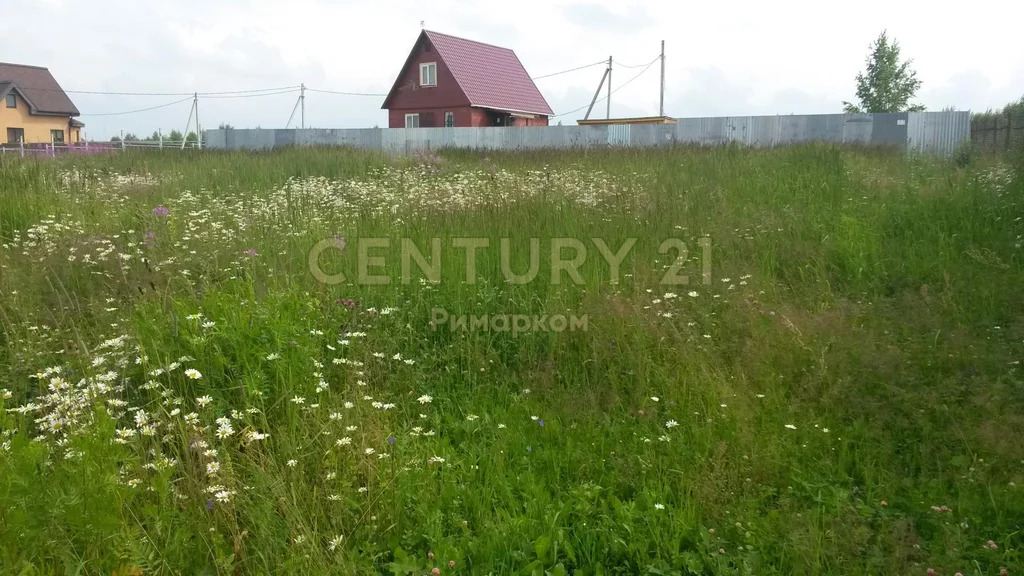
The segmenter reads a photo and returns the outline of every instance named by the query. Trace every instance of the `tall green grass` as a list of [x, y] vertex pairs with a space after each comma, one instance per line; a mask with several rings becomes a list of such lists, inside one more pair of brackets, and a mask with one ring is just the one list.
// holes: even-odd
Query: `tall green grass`
[[[983, 158], [968, 167], [877, 150], [813, 145], [765, 150], [693, 149], [482, 154], [449, 151], [421, 160], [325, 149], [245, 153], [128, 154], [40, 162], [0, 161], [2, 387], [10, 392], [0, 411], [0, 571], [7, 573], [189, 573], [576, 574], [892, 574], [1019, 572], [1024, 518], [1021, 377], [1024, 182], [1004, 158]], [[324, 254], [322, 267], [355, 278], [358, 240], [387, 237], [386, 285], [319, 284], [309, 272], [307, 253], [317, 240], [345, 236], [346, 252]], [[82, 399], [66, 440], [33, 421], [51, 409], [21, 412], [16, 407], [46, 402], [54, 365], [70, 384], [110, 371], [114, 390]], [[562, 332], [460, 331], [430, 323], [433, 309], [468, 315], [587, 315], [588, 329]], [[441, 239], [441, 283], [403, 282], [398, 246], [406, 237], [426, 252], [432, 237]], [[550, 282], [551, 239], [578, 238], [589, 249], [580, 284]], [[531, 237], [541, 245], [539, 276], [527, 285], [508, 284], [501, 273], [500, 238], [511, 238], [514, 270], [525, 270]], [[658, 253], [665, 238], [680, 238], [689, 247], [688, 286], [658, 284], [675, 255]], [[630, 237], [638, 240], [614, 285], [591, 239], [616, 247]], [[452, 239], [488, 238], [477, 258], [477, 282], [466, 283], [464, 254]], [[327, 195], [287, 184], [315, 177], [354, 184]], [[487, 201], [463, 202], [453, 190], [467, 180]], [[710, 240], [711, 284], [703, 284], [701, 238]], [[158, 428], [151, 437], [133, 420], [139, 407]], [[235, 433], [217, 440], [215, 417], [229, 417]], [[81, 254], [110, 246], [109, 259], [87, 265]], [[394, 193], [396, 210], [378, 209], [372, 198]], [[235, 492], [223, 503], [205, 489], [213, 483]], [[370, 190], [342, 207], [331, 203], [353, 190]], [[154, 376], [149, 372], [183, 358], [181, 368]], [[262, 441], [243, 442], [249, 429], [270, 434]], [[116, 444], [117, 428], [140, 431]], [[100, 345], [123, 334], [126, 345]], [[182, 419], [196, 411], [200, 429]]]

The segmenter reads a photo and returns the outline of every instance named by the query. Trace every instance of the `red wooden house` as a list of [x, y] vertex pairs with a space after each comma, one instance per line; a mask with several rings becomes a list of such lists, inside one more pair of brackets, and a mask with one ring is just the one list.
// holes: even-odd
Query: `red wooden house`
[[420, 34], [399, 75], [382, 106], [389, 114], [389, 128], [413, 127], [528, 126], [547, 126], [552, 111], [513, 50], [425, 30]]

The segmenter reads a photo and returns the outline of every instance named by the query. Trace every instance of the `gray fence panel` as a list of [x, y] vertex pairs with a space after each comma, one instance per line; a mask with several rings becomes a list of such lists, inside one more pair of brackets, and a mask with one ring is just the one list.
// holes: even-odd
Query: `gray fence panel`
[[968, 112], [926, 112], [926, 113], [830, 115], [680, 118], [675, 125], [587, 125], [583, 126], [439, 128], [265, 130], [261, 129], [208, 130], [204, 132], [204, 147], [215, 149], [245, 149], [256, 150], [287, 146], [344, 146], [402, 154], [445, 148], [465, 148], [485, 150], [517, 150], [559, 148], [571, 149], [604, 148], [611, 146], [662, 146], [674, 144], [694, 144], [710, 146], [734, 143], [759, 147], [814, 141], [887, 145], [939, 156], [949, 156], [964, 142], [970, 139], [970, 116]]
[[854, 144], [871, 144], [874, 136], [874, 129], [875, 123], [871, 114], [853, 114], [849, 115], [844, 115], [843, 129], [843, 142]]
[[907, 149], [917, 152], [939, 156], [950, 156], [964, 143], [970, 140], [970, 113], [966, 111], [953, 111], [951, 112], [916, 112], [908, 113], [907, 128]]
[[871, 118], [872, 128], [870, 143], [875, 145], [906, 146], [907, 140], [907, 129], [908, 113], [892, 113], [890, 114], [866, 114], [857, 116], [866, 116]]

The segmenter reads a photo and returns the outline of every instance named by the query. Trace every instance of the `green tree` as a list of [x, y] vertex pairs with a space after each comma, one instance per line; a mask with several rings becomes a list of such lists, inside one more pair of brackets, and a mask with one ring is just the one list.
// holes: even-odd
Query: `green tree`
[[192, 131], [190, 131], [187, 136], [186, 139], [186, 143], [191, 144], [193, 144], [197, 143], [198, 139], [196, 132]]
[[184, 138], [181, 132], [176, 130], [172, 130], [167, 137], [167, 140], [180, 143]]
[[921, 86], [921, 81], [916, 78], [916, 73], [911, 67], [912, 60], [901, 61], [899, 43], [889, 39], [884, 30], [870, 47], [871, 52], [866, 60], [866, 70], [856, 76], [856, 94], [860, 104], [843, 101], [844, 113], [889, 113], [924, 110], [923, 106], [909, 103]]

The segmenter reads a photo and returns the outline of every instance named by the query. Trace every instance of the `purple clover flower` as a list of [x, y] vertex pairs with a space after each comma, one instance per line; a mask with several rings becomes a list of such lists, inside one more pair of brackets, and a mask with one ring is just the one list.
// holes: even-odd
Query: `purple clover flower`
[[387, 438], [387, 442], [390, 444], [394, 444], [396, 440], [396, 438], [392, 435]]
[[159, 216], [165, 216], [169, 214], [169, 209], [162, 205], [155, 207], [152, 211], [153, 214]]

